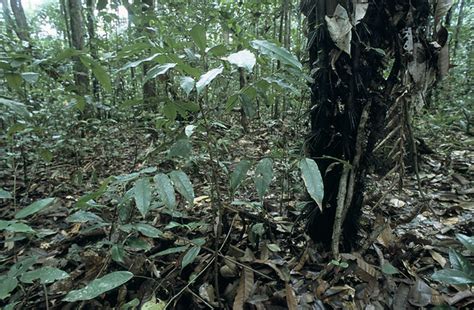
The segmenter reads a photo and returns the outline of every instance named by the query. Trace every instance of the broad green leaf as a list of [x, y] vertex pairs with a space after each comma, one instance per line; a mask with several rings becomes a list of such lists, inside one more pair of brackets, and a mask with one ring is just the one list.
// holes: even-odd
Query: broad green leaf
[[297, 69], [302, 70], [303, 66], [294, 55], [293, 55], [287, 50], [272, 43], [265, 40], [252, 40], [251, 43], [252, 47], [259, 50], [263, 54], [268, 55], [273, 58], [280, 61], [285, 64], [289, 65]]
[[8, 272], [8, 277], [16, 277], [20, 276], [30, 268], [37, 262], [37, 257], [35, 256], [31, 256], [33, 257], [28, 257], [16, 263], [12, 266]]
[[223, 66], [220, 66], [220, 67], [213, 69], [202, 75], [196, 84], [196, 89], [198, 94], [200, 94], [205, 88], [207, 86], [220, 74], [223, 72]]
[[170, 248], [167, 249], [159, 252], [153, 255], [152, 257], [157, 256], [162, 256], [177, 253], [183, 252], [187, 250], [189, 246], [187, 244], [186, 246], [182, 246]]
[[198, 24], [191, 29], [190, 34], [194, 42], [199, 49], [202, 55], [204, 53], [206, 46], [206, 32], [205, 28], [202, 25]]
[[144, 235], [151, 238], [157, 238], [163, 235], [163, 232], [160, 230], [150, 225], [143, 223], [138, 223], [134, 225], [135, 229], [137, 230]]
[[149, 57], [139, 60], [127, 63], [127, 64], [118, 70], [117, 69], [117, 74], [118, 72], [127, 70], [131, 68], [135, 68], [142, 64], [142, 63], [154, 60], [157, 57], [163, 54], [159, 53], [158, 53]]
[[3, 75], [5, 76], [9, 87], [18, 90], [21, 88], [22, 82], [23, 80], [21, 75], [20, 74], [7, 72]]
[[24, 116], [30, 116], [30, 114], [28, 111], [26, 106], [22, 103], [16, 101], [3, 98], [0, 98], [0, 106], [4, 106], [8, 109], [19, 115]]
[[305, 185], [311, 197], [318, 205], [321, 210], [323, 208], [322, 203], [324, 196], [324, 186], [322, 177], [318, 167], [315, 161], [309, 158], [305, 158], [300, 161], [299, 165]]
[[268, 189], [273, 177], [273, 161], [269, 158], [264, 158], [258, 163], [255, 172], [254, 180], [256, 187], [260, 200], [263, 200], [264, 196]]
[[51, 162], [53, 159], [53, 154], [50, 150], [42, 148], [38, 150], [38, 154], [39, 154], [41, 158], [47, 162]]
[[93, 223], [103, 223], [104, 221], [101, 217], [91, 212], [81, 210], [71, 215], [66, 218], [66, 221], [72, 223], [84, 223], [88, 222]]
[[134, 191], [134, 199], [137, 207], [141, 214], [143, 218], [145, 218], [150, 208], [151, 200], [151, 187], [148, 178], [143, 178], [139, 179], [135, 182]]
[[201, 248], [200, 246], [192, 246], [184, 256], [182, 262], [181, 266], [183, 270], [187, 265], [188, 265], [194, 262], [195, 259], [199, 253]]
[[168, 120], [173, 121], [176, 119], [177, 113], [176, 105], [172, 102], [166, 102], [163, 107], [162, 112], [163, 114]]
[[457, 239], [465, 246], [467, 250], [468, 250], [472, 253], [474, 253], [474, 237], [470, 237], [463, 234], [456, 234]]
[[157, 186], [157, 190], [162, 200], [166, 207], [173, 209], [176, 207], [176, 201], [174, 189], [170, 179], [169, 178], [166, 174], [160, 173], [154, 177], [154, 180]]
[[256, 62], [256, 58], [254, 54], [248, 50], [243, 50], [236, 53], [234, 53], [228, 56], [227, 59], [230, 63], [237, 66], [237, 67], [246, 69], [247, 71], [252, 72], [254, 66], [255, 66]]
[[23, 223], [19, 223], [16, 222], [12, 223], [5, 229], [8, 231], [19, 233], [34, 233], [35, 231], [29, 226]]
[[48, 198], [40, 200], [34, 202], [28, 206], [24, 208], [15, 214], [15, 219], [22, 219], [36, 213], [49, 206], [54, 202], [55, 198]]
[[129, 238], [126, 243], [127, 246], [132, 249], [136, 251], [138, 250], [138, 251], [142, 250], [146, 252], [150, 250], [152, 247], [152, 245], [150, 243], [145, 240], [141, 238], [137, 238], [133, 237], [135, 238]]
[[30, 84], [34, 84], [38, 79], [39, 78], [39, 74], [34, 72], [25, 72], [21, 73], [21, 75], [24, 80]]
[[385, 262], [382, 266], [381, 270], [382, 270], [383, 273], [389, 275], [398, 274], [399, 272], [400, 271], [391, 264], [387, 262]]
[[[129, 309], [133, 310], [137, 309], [137, 308], [140, 304], [140, 300], [138, 298], [134, 298], [134, 299], [124, 304], [120, 307], [120, 310], [129, 310]], [[143, 305], [142, 308], [139, 310], [143, 310]]]
[[176, 63], [168, 63], [161, 65], [157, 65], [150, 69], [147, 73], [144, 80], [144, 83], [148, 81], [157, 77], [158, 76], [166, 74], [168, 71], [176, 66]]
[[125, 251], [122, 245], [116, 244], [114, 244], [111, 249], [111, 258], [115, 261], [123, 264], [125, 256]]
[[105, 68], [95, 61], [91, 63], [91, 68], [92, 72], [97, 80], [99, 81], [102, 86], [107, 92], [111, 92], [112, 90], [112, 86], [111, 82], [110, 77]]
[[194, 200], [195, 196], [192, 184], [189, 178], [184, 172], [180, 170], [175, 170], [177, 171], [173, 171], [169, 174], [172, 181], [177, 192], [181, 194], [186, 200], [189, 204], [193, 205]]
[[186, 76], [180, 78], [180, 86], [186, 94], [188, 96], [194, 87], [195, 83], [195, 81], [192, 77]]
[[96, 5], [96, 9], [99, 11], [105, 9], [107, 7], [108, 1], [109, 0], [98, 0]]
[[16, 277], [3, 276], [1, 277], [0, 278], [0, 300], [2, 300], [10, 296], [10, 293], [16, 288], [18, 284], [18, 279], [17, 281]]
[[436, 272], [432, 275], [432, 279], [448, 284], [458, 285], [463, 284], [470, 284], [474, 283], [474, 276], [472, 275], [467, 274], [464, 272], [459, 270], [449, 269], [444, 269]]
[[227, 49], [225, 45], [221, 44], [220, 44], [211, 48], [206, 52], [209, 54], [211, 54], [217, 57], [219, 57], [223, 56], [227, 53]]
[[192, 147], [188, 139], [180, 139], [173, 144], [170, 149], [169, 154], [170, 157], [180, 157], [187, 158], [190, 154], [192, 150]]
[[470, 274], [474, 275], [474, 269], [471, 263], [466, 258], [456, 251], [450, 248], [449, 253], [449, 257], [451, 265], [453, 269], [460, 270], [466, 273], [466, 274]]
[[62, 301], [71, 302], [89, 300], [93, 299], [101, 295], [106, 292], [118, 287], [129, 281], [133, 276], [132, 272], [124, 271], [118, 271], [107, 274], [103, 277], [96, 279], [91, 282], [85, 287], [81, 289], [70, 291], [67, 295]]
[[62, 279], [69, 277], [69, 274], [64, 271], [57, 268], [47, 266], [31, 271], [29, 271], [23, 274], [20, 279], [22, 283], [33, 283], [33, 281], [39, 279], [41, 284], [49, 284]]
[[230, 189], [232, 193], [234, 193], [240, 185], [246, 176], [248, 171], [251, 166], [251, 165], [250, 161], [246, 160], [241, 160], [237, 165], [235, 169], [231, 175], [230, 182]]
[[13, 198], [10, 192], [7, 191], [1, 188], [0, 189], [0, 199], [11, 199]]

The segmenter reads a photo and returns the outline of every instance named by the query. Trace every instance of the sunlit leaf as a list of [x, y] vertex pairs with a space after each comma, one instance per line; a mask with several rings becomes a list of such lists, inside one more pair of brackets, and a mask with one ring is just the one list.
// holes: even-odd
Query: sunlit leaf
[[243, 50], [236, 53], [234, 53], [228, 56], [227, 59], [231, 64], [235, 65], [240, 68], [245, 68], [247, 71], [252, 72], [254, 66], [255, 66], [256, 62], [256, 58], [254, 54], [248, 50]]
[[101, 295], [106, 292], [118, 287], [127, 282], [133, 277], [133, 273], [126, 271], [118, 271], [107, 274], [103, 277], [96, 279], [91, 282], [85, 287], [81, 289], [70, 291], [67, 295], [62, 301], [73, 302], [78, 301], [89, 300], [93, 299]]
[[107, 92], [111, 92], [112, 90], [112, 86], [111, 82], [110, 77], [107, 71], [103, 66], [98, 63], [94, 61], [94, 62], [91, 63], [91, 68], [92, 72], [97, 80], [99, 81], [102, 86]]
[[66, 218], [66, 221], [72, 223], [84, 223], [88, 222], [93, 223], [103, 223], [104, 221], [101, 217], [89, 211], [88, 211], [81, 210], [71, 215]]
[[146, 82], [159, 76], [162, 75], [166, 74], [168, 71], [176, 66], [176, 63], [168, 63], [161, 65], [157, 65], [150, 69], [147, 73], [144, 79], [144, 82]]
[[285, 64], [289, 65], [297, 69], [302, 70], [303, 66], [294, 55], [293, 55], [287, 50], [272, 43], [265, 40], [252, 40], [251, 43], [252, 47], [259, 50], [263, 54], [268, 55], [273, 58], [280, 61]]
[[117, 70], [117, 73], [121, 71], [124, 71], [131, 68], [135, 68], [142, 64], [142, 63], [154, 60], [157, 57], [163, 54], [159, 53], [158, 53], [143, 59], [127, 63], [126, 65]]
[[30, 116], [30, 114], [28, 111], [26, 106], [22, 103], [16, 101], [3, 98], [0, 98], [0, 106], [4, 106], [8, 109], [19, 115], [24, 116]]
[[21, 75], [24, 80], [30, 84], [32, 84], [36, 83], [39, 77], [39, 74], [34, 72], [25, 72], [21, 73]]
[[381, 267], [383, 273], [386, 274], [391, 275], [396, 274], [400, 273], [398, 272], [400, 271], [391, 264], [387, 262], [386, 262], [382, 265], [382, 269]]
[[33, 233], [35, 232], [31, 227], [26, 224], [22, 223], [14, 222], [7, 227], [6, 228], [7, 232], [8, 231], [19, 233]]
[[223, 66], [220, 66], [220, 67], [213, 69], [202, 75], [196, 84], [197, 93], [200, 94], [204, 89], [207, 86], [220, 74], [223, 72]]
[[305, 158], [300, 161], [299, 165], [306, 188], [311, 197], [318, 205], [321, 209], [323, 208], [322, 203], [324, 196], [324, 186], [322, 177], [318, 167], [315, 161], [309, 158]]
[[28, 206], [24, 208], [15, 214], [15, 219], [22, 219], [36, 213], [49, 206], [54, 202], [55, 198], [45, 198], [47, 199], [42, 199], [34, 202]]
[[324, 16], [326, 21], [328, 30], [332, 40], [339, 49], [345, 52], [349, 55], [351, 55], [352, 26], [352, 25], [347, 12], [345, 8], [339, 4], [338, 4], [332, 17]]
[[192, 77], [186, 76], [180, 78], [180, 87], [183, 89], [188, 97], [194, 87], [195, 83], [195, 81]]

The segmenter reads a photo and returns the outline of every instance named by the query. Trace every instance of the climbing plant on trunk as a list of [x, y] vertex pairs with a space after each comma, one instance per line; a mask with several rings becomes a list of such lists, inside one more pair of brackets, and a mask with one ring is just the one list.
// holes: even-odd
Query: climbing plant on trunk
[[[449, 8], [448, 1], [439, 1], [433, 10], [429, 0], [395, 2], [382, 0], [366, 1], [362, 0], [344, 1], [329, 0], [325, 1], [313, 1], [303, 0], [300, 7], [308, 22], [308, 37], [309, 63], [314, 81], [311, 87], [311, 130], [306, 144], [308, 153], [317, 163], [323, 177], [324, 187], [324, 199], [322, 209], [313, 203], [309, 208], [311, 212], [308, 223], [308, 232], [313, 240], [331, 246], [337, 257], [339, 249], [339, 234], [342, 229], [344, 249], [350, 248], [356, 239], [361, 208], [363, 204], [366, 173], [376, 141], [389, 134], [398, 142], [396, 153], [403, 161], [405, 145], [410, 141], [399, 141], [403, 137], [407, 137], [410, 121], [409, 117], [416, 106], [422, 106], [423, 95], [436, 78], [445, 74], [447, 33], [440, 21]], [[387, 116], [397, 123], [395, 130], [391, 127], [384, 131]], [[434, 16], [435, 35], [429, 33], [429, 23]]]

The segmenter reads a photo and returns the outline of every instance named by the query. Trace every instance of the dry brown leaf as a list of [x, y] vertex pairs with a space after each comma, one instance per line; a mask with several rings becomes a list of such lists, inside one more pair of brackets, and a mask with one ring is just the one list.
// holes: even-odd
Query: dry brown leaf
[[242, 273], [238, 289], [237, 288], [237, 293], [234, 300], [233, 307], [234, 310], [244, 309], [244, 305], [247, 300], [250, 296], [254, 283], [254, 274], [252, 270], [245, 268], [242, 271]]
[[418, 278], [415, 283], [410, 289], [409, 296], [408, 300], [412, 305], [420, 307], [424, 307], [430, 304], [432, 299], [432, 290], [424, 281], [419, 278]]
[[289, 310], [297, 310], [298, 308], [298, 304], [296, 298], [295, 293], [291, 286], [287, 283], [285, 284], [286, 292], [286, 297], [287, 305]]
[[430, 250], [430, 253], [432, 257], [440, 266], [444, 268], [447, 263], [447, 260], [441, 255], [439, 253], [432, 250]]

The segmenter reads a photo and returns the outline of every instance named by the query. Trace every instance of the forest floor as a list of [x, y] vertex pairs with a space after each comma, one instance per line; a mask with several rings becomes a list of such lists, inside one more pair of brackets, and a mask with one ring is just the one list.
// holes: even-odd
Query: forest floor
[[[107, 142], [95, 138], [92, 131], [88, 133], [91, 143], [80, 155], [57, 152], [53, 163], [27, 166], [17, 165], [17, 169], [2, 172], [0, 186], [5, 189], [15, 189], [15, 199], [0, 201], [2, 219], [12, 219], [19, 209], [38, 199], [55, 196], [55, 204], [31, 217], [27, 222], [37, 233], [31, 237], [5, 231], [0, 252], [0, 274], [6, 274], [13, 264], [27, 257], [34, 257], [36, 265], [56, 267], [69, 273], [69, 277], [47, 286], [35, 282], [31, 285], [23, 284], [3, 302], [26, 308], [68, 309], [80, 306], [86, 309], [131, 309], [156, 296], [156, 310], [167, 304], [172, 309], [226, 308], [263, 309], [323, 309], [327, 307], [349, 309], [412, 309], [444, 304], [460, 308], [474, 307], [474, 294], [470, 286], [456, 285], [446, 286], [430, 278], [434, 271], [450, 267], [450, 247], [468, 256], [464, 248], [456, 239], [455, 232], [472, 236], [474, 207], [474, 139], [456, 128], [422, 135], [423, 140], [434, 153], [421, 155], [419, 177], [424, 196], [420, 192], [416, 175], [412, 173], [405, 174], [402, 191], [393, 186], [394, 180], [371, 174], [362, 224], [360, 247], [353, 252], [342, 254], [342, 262], [331, 261], [331, 255], [312, 243], [304, 234], [304, 221], [300, 218], [303, 193], [302, 181], [292, 159], [301, 155], [302, 132], [277, 122], [252, 129], [252, 134], [242, 136], [235, 130], [220, 128], [220, 140], [226, 142], [221, 161], [222, 172], [219, 176], [224, 214], [222, 237], [217, 245], [214, 237], [215, 223], [207, 165], [208, 157], [196, 154], [191, 164], [182, 166], [191, 178], [196, 196], [193, 208], [181, 201], [177, 210], [170, 212], [161, 207], [152, 211], [146, 222], [160, 231], [117, 231], [117, 205], [127, 188], [100, 190], [101, 181], [110, 176], [130, 177], [131, 172], [169, 169], [174, 165], [166, 160], [149, 159], [158, 143], [142, 133], [131, 134], [124, 128], [106, 128], [110, 134]], [[237, 161], [244, 158], [258, 159], [272, 155], [277, 172], [262, 208], [252, 182], [245, 182], [234, 199], [227, 196], [228, 178]], [[80, 288], [91, 281], [117, 270], [129, 270], [136, 276], [125, 285], [90, 301], [66, 304], [62, 299], [69, 290]], [[114, 244], [129, 236], [122, 254], [113, 253]], [[183, 268], [183, 260], [187, 260], [190, 246], [198, 248], [195, 258]], [[72, 222], [71, 215], [85, 210], [88, 216]]]

